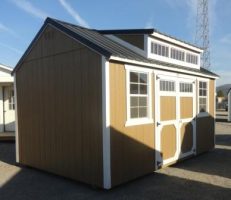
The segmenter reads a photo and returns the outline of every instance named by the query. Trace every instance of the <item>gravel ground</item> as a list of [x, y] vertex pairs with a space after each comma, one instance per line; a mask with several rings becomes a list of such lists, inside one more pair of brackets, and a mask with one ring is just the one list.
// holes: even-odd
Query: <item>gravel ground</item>
[[231, 193], [231, 123], [223, 122], [216, 122], [216, 146], [215, 150], [166, 168], [152, 174], [120, 186], [108, 191], [94, 189], [87, 185], [29, 168], [21, 168], [15, 165], [15, 152], [14, 143], [0, 143], [0, 200], [28, 200], [30, 199], [35, 200], [40, 199], [44, 200], [72, 199], [147, 199], [205, 199], [211, 200], [214, 199], [230, 199]]

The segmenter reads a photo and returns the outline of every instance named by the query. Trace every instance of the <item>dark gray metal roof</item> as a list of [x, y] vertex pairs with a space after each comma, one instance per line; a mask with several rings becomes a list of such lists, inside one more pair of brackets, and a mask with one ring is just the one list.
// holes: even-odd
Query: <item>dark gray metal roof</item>
[[92, 49], [102, 55], [109, 59], [111, 55], [112, 56], [130, 60], [142, 62], [150, 64], [156, 64], [169, 67], [174, 71], [174, 69], [183, 69], [189, 71], [197, 72], [203, 74], [217, 77], [217, 75], [209, 71], [202, 68], [200, 70], [196, 69], [193, 69], [177, 65], [167, 63], [158, 61], [157, 60], [149, 59], [135, 52], [131, 49], [124, 46], [101, 34], [97, 30], [85, 28], [65, 22], [51, 18], [47, 18], [42, 27], [22, 57], [19, 61], [14, 70], [13, 73], [15, 72], [22, 62], [24, 58], [29, 52], [39, 36], [48, 24], [49, 24], [73, 38]]
[[162, 32], [158, 30], [153, 28], [148, 28], [150, 29], [126, 29], [110, 30], [97, 30], [99, 33], [107, 35], [108, 34], [150, 34], [148, 35], [155, 33], [155, 32], [165, 36], [171, 38], [175, 40], [177, 40], [183, 43], [194, 47], [202, 50], [204, 49], [196, 45], [185, 41], [177, 38], [168, 34]]

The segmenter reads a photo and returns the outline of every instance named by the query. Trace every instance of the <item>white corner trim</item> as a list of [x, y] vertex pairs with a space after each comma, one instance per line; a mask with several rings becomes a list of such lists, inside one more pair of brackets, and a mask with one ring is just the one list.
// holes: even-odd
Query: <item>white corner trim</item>
[[124, 40], [120, 39], [120, 38], [113, 35], [107, 35], [105, 36], [116, 42], [130, 49], [131, 49], [137, 53], [143, 56], [147, 56], [146, 55], [145, 51], [129, 43]]
[[20, 162], [19, 155], [19, 143], [18, 128], [18, 111], [17, 98], [17, 94], [16, 79], [16, 73], [14, 73], [14, 86], [15, 102], [15, 137], [16, 153], [16, 162], [18, 163]]
[[102, 104], [103, 124], [103, 186], [106, 190], [111, 188], [111, 160], [110, 155], [111, 157], [110, 144], [110, 85], [109, 62], [102, 55]]

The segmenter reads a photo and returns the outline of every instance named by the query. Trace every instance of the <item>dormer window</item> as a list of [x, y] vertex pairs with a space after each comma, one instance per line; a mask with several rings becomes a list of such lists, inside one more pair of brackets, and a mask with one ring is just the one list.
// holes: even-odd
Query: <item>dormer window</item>
[[194, 54], [187, 53], [186, 56], [186, 62], [194, 64], [198, 64], [198, 56], [196, 55], [192, 55]]
[[184, 51], [179, 50], [174, 48], [171, 48], [171, 58], [174, 59], [182, 61], [186, 60], [185, 59], [185, 55]]
[[169, 57], [169, 47], [166, 46], [155, 42], [152, 42], [151, 45], [151, 53], [154, 54], [166, 57]]

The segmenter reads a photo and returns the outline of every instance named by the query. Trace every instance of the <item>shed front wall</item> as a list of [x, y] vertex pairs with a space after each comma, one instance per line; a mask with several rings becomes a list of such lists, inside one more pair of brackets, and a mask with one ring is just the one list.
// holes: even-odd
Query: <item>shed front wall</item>
[[[121, 63], [111, 62], [110, 65], [110, 112], [111, 158], [111, 179], [112, 187], [119, 184], [151, 172], [155, 170], [155, 140], [156, 136], [155, 127], [156, 122], [155, 115], [155, 100], [154, 96], [158, 94], [155, 88], [154, 76], [152, 76], [152, 99], [153, 117], [154, 123], [145, 125], [125, 126], [127, 118], [126, 97], [126, 74], [125, 65]], [[193, 104], [196, 103], [195, 109], [198, 110], [198, 95], [191, 97], [180, 97], [180, 105], [181, 109], [180, 114], [181, 119], [189, 118], [193, 117], [197, 118], [196, 124], [196, 143], [197, 152], [207, 151], [214, 147], [214, 80], [209, 80], [209, 86], [208, 90], [209, 100], [209, 116], [205, 117], [198, 117], [193, 115]], [[176, 151], [176, 141], [174, 126], [167, 126], [166, 129], [163, 129], [161, 135], [161, 145], [164, 150], [162, 153], [165, 160], [166, 159], [171, 158]], [[180, 131], [181, 153], [188, 153], [193, 147], [193, 127], [190, 121], [181, 125], [179, 131]], [[179, 112], [176, 109], [175, 96], [160, 97], [164, 103], [156, 106], [162, 107], [160, 115], [162, 120], [168, 120], [175, 119], [176, 112]], [[198, 85], [196, 82], [196, 95], [198, 91]], [[192, 76], [196, 79], [198, 77]]]
[[[111, 181], [112, 187], [119, 184], [138, 177], [143, 175], [154, 171], [155, 167], [154, 132], [154, 123], [150, 124], [142, 125], [130, 126], [126, 127], [125, 124], [127, 119], [126, 114], [126, 73], [124, 64], [110, 62], [110, 126], [111, 144], [110, 142], [111, 150]], [[154, 100], [152, 97], [152, 104]], [[153, 93], [153, 87], [152, 89], [152, 95]]]
[[103, 170], [102, 147], [102, 99], [101, 56], [97, 54], [58, 31], [48, 26], [16, 73], [17, 100], [18, 114], [18, 123], [19, 161], [20, 163], [80, 181], [101, 187], [103, 186]]

